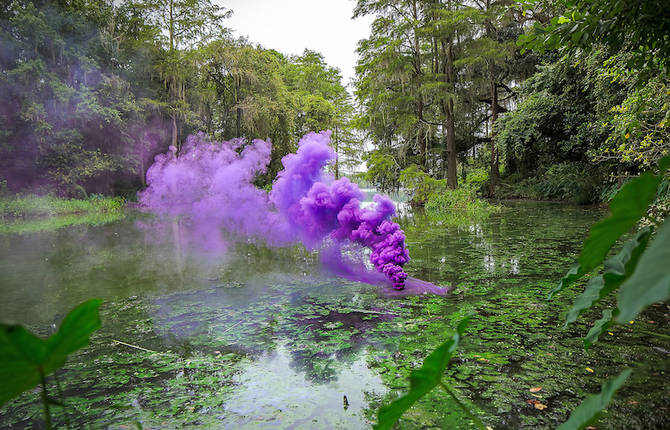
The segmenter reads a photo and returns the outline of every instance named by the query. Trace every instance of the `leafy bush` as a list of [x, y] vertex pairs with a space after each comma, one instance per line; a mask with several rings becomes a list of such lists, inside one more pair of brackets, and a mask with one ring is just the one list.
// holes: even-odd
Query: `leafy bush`
[[419, 168], [415, 163], [400, 172], [399, 181], [406, 190], [410, 197], [410, 201], [413, 205], [422, 206], [427, 202], [432, 195], [446, 188], [446, 180], [443, 179], [439, 180], [431, 177]]
[[478, 198], [473, 188], [465, 186], [454, 190], [444, 190], [438, 193], [432, 194], [425, 205], [426, 213], [432, 218], [444, 221], [456, 220], [458, 224], [469, 221], [476, 220], [480, 220], [487, 217], [492, 213], [500, 212], [500, 207]]
[[582, 163], [574, 163], [566, 162], [550, 166], [547, 170], [532, 177], [519, 180], [520, 174], [513, 174], [507, 177], [500, 188], [499, 196], [505, 198], [526, 198], [538, 200], [561, 200], [572, 201], [579, 204], [585, 204], [594, 203], [602, 200], [604, 187], [599, 172], [595, 169]]
[[465, 182], [465, 185], [475, 190], [479, 193], [484, 192], [488, 185], [489, 181], [489, 169], [480, 167], [468, 171]]
[[670, 87], [664, 78], [656, 77], [644, 86], [629, 93], [627, 98], [619, 105], [613, 107], [610, 111], [606, 123], [613, 130], [602, 146], [591, 151], [592, 157], [598, 161], [608, 161], [614, 159], [623, 166], [630, 166], [636, 169], [650, 169], [659, 159], [670, 151], [670, 135], [668, 131], [670, 123]]

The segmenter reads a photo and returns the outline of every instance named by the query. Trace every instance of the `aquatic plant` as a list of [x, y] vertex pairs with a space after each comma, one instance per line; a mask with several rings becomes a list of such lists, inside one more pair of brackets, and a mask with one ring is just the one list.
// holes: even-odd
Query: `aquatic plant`
[[[324, 255], [340, 255], [341, 246], [352, 243], [371, 249], [370, 260], [378, 271], [385, 274], [395, 289], [403, 289], [407, 276], [402, 267], [409, 259], [403, 231], [390, 219], [395, 216], [395, 205], [388, 197], [374, 195], [374, 205], [362, 208], [360, 203], [365, 197], [357, 185], [344, 178], [336, 180], [324, 168], [337, 157], [329, 145], [331, 132], [309, 133], [302, 138], [296, 153], [285, 156], [282, 160], [283, 168], [269, 192], [256, 187], [253, 182], [256, 176], [265, 172], [270, 161], [271, 143], [259, 140], [249, 143], [241, 139], [224, 142], [211, 142], [203, 133], [189, 137], [179, 153], [173, 148], [168, 153], [159, 155], [147, 173], [148, 188], [140, 194], [140, 202], [146, 208], [157, 213], [188, 218], [196, 238], [209, 248], [224, 248], [225, 244], [219, 234], [221, 229], [242, 237], [258, 239], [271, 246], [286, 246], [301, 242], [308, 249], [325, 248], [330, 251]], [[341, 257], [328, 262], [340, 270], [345, 263]], [[355, 276], [365, 277], [363, 271], [342, 270]]]
[[51, 429], [50, 404], [60, 404], [48, 395], [46, 377], [55, 371], [64, 364], [68, 355], [82, 348], [88, 344], [90, 335], [101, 326], [98, 310], [102, 300], [94, 299], [85, 302], [74, 308], [64, 319], [56, 333], [47, 339], [41, 339], [20, 325], [0, 324], [0, 406], [21, 393], [41, 384], [42, 390], [41, 396], [44, 409], [46, 429]]
[[428, 355], [421, 367], [410, 374], [410, 389], [408, 393], [380, 409], [378, 413], [378, 422], [374, 429], [379, 430], [386, 430], [391, 428], [410, 407], [426, 394], [438, 386], [444, 389], [473, 422], [482, 430], [486, 430], [486, 428], [478, 417], [472, 413], [468, 407], [459, 399], [453, 391], [443, 380], [444, 373], [454, 352], [458, 346], [471, 317], [467, 316], [458, 324], [457, 332]]

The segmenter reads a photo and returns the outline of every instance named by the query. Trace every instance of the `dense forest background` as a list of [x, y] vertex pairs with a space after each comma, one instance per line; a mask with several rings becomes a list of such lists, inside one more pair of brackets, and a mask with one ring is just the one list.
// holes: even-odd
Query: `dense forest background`
[[331, 129], [339, 160], [334, 173], [354, 173], [364, 160], [368, 169], [358, 176], [384, 191], [405, 187], [419, 204], [435, 191], [462, 185], [484, 196], [559, 199], [587, 203], [605, 200], [621, 183], [652, 165], [669, 150], [670, 90], [667, 61], [670, 51], [670, 10], [657, 1], [512, 0], [358, 0], [353, 16], [374, 16], [370, 37], [359, 42], [357, 76], [351, 88], [345, 87], [339, 70], [328, 65], [320, 53], [307, 50], [300, 56], [288, 56], [232, 36], [225, 23], [230, 11], [207, 0], [13, 0], [0, 7], [0, 192], [50, 193], [81, 198], [93, 193], [131, 196], [144, 185], [144, 175], [155, 154], [172, 148], [178, 152], [187, 135], [202, 131], [214, 140], [269, 138], [274, 143], [270, 171], [256, 183], [269, 187], [280, 166], [280, 158], [296, 149], [299, 138], [308, 131]]

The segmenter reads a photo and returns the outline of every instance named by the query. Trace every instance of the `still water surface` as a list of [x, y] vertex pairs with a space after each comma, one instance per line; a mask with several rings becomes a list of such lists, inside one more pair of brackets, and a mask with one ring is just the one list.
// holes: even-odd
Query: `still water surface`
[[[604, 214], [602, 210], [547, 203], [507, 202], [499, 213], [477, 223], [433, 221], [405, 207], [399, 220], [406, 232], [412, 261], [406, 267], [410, 275], [451, 288], [449, 296], [387, 298], [381, 295], [377, 287], [336, 278], [320, 270], [317, 256], [298, 249], [272, 250], [246, 243], [233, 243], [223, 252], [203, 251], [184, 239], [179, 222], [162, 223], [137, 213], [104, 225], [76, 225], [52, 231], [0, 235], [0, 315], [48, 335], [71, 307], [89, 298], [101, 297], [103, 327], [95, 334], [90, 347], [74, 355], [59, 375], [67, 408], [54, 408], [57, 422], [103, 428], [140, 425], [153, 428], [197, 427], [224, 428], [369, 428], [380, 405], [406, 390], [409, 371], [420, 365], [428, 350], [443, 342], [460, 318], [471, 310], [477, 314], [447, 376], [460, 394], [474, 405], [486, 423], [496, 428], [551, 428], [563, 420], [586, 392], [595, 391], [603, 379], [630, 361], [649, 357], [649, 343], [625, 331], [584, 353], [580, 341], [594, 315], [568, 330], [561, 330], [560, 314], [570, 304], [570, 296], [548, 304], [543, 297], [573, 260], [591, 224]], [[400, 428], [470, 428], [469, 422], [447, 398], [436, 391], [405, 416]], [[667, 408], [667, 358], [659, 356], [653, 370], [632, 381], [630, 396], [640, 402], [635, 383], [658, 408]], [[22, 428], [42, 421], [35, 391], [0, 408], [0, 428]], [[625, 421], [628, 429], [668, 422], [668, 410], [649, 415], [629, 404], [625, 411], [609, 415], [610, 424]], [[548, 407], [540, 412], [529, 402], [528, 387], [543, 385], [540, 401]], [[597, 368], [595, 376], [584, 372], [584, 367]]]

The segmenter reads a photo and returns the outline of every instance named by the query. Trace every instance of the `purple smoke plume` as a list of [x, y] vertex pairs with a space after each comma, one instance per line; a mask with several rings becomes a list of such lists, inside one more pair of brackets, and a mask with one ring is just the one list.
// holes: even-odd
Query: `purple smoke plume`
[[343, 243], [351, 242], [371, 249], [370, 260], [376, 269], [389, 279], [394, 289], [403, 290], [407, 276], [402, 266], [410, 260], [403, 231], [391, 219], [395, 214], [394, 204], [388, 197], [374, 195], [374, 206], [360, 207], [364, 195], [357, 185], [344, 178], [337, 180], [323, 168], [337, 156], [330, 147], [330, 130], [319, 133], [309, 133], [300, 140], [298, 152], [285, 156], [282, 160], [283, 168], [269, 193], [254, 186], [253, 181], [257, 175], [265, 172], [270, 161], [271, 144], [258, 139], [249, 144], [241, 139], [224, 142], [211, 142], [202, 134], [188, 137], [178, 157], [174, 148], [168, 153], [159, 155], [147, 173], [148, 188], [140, 194], [140, 203], [153, 212], [188, 218], [200, 238], [210, 247], [220, 245], [220, 237], [212, 232], [224, 229], [230, 233], [262, 240], [271, 246], [284, 246], [300, 242], [308, 249], [325, 248], [339, 251]]

